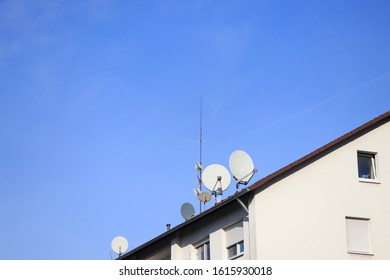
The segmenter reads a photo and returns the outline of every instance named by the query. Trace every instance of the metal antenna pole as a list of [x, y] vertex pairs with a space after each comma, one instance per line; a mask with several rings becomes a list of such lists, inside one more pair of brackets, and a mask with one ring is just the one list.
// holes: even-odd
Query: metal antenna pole
[[[200, 157], [199, 166], [200, 164], [199, 171], [199, 188], [201, 192], [202, 190], [202, 168], [203, 170], [202, 162], [202, 94], [201, 96], [200, 113]], [[200, 200], [200, 214], [202, 211], [202, 204]]]

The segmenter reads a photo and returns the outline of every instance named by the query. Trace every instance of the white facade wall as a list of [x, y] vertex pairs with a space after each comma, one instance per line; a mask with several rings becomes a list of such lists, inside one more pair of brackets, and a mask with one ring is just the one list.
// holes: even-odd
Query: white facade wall
[[[243, 209], [237, 208], [237, 210], [231, 212], [226, 215], [221, 215], [209, 223], [199, 223], [188, 229], [183, 230], [172, 240], [171, 253], [171, 259], [194, 260], [198, 259], [196, 247], [201, 244], [207, 239], [210, 243], [210, 253], [211, 259], [223, 260], [227, 259], [226, 238], [225, 228], [240, 221], [244, 221], [244, 234], [243, 238], [245, 238], [247, 225], [247, 214]], [[242, 259], [247, 258], [245, 254], [240, 258]]]
[[[310, 164], [255, 195], [250, 207], [251, 227], [251, 233], [256, 235], [255, 258], [262, 259], [390, 259], [390, 122], [379, 127]], [[346, 231], [346, 217], [370, 218], [372, 255], [365, 255], [351, 254], [347, 252]], [[361, 182], [358, 177], [357, 151], [376, 152], [378, 183]]]

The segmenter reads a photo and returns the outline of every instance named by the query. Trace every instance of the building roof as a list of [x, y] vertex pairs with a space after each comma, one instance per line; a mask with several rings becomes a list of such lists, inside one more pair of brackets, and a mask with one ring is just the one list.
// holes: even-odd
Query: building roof
[[372, 130], [390, 121], [390, 111], [387, 112], [349, 132], [325, 145], [288, 165], [261, 179], [250, 186], [245, 188], [205, 211], [190, 219], [169, 230], [118, 258], [119, 259], [126, 259], [132, 255], [156, 243], [168, 238], [181, 229], [195, 223], [200, 220], [219, 210], [225, 206], [251, 193], [261, 191], [270, 186], [274, 183], [297, 171], [302, 168], [348, 143], [358, 138]]
[[249, 187], [250, 191], [260, 188], [264, 188], [265, 185], [271, 184], [276, 181], [296, 171], [310, 163], [322, 157], [340, 147], [350, 142], [372, 130], [386, 123], [390, 120], [390, 111], [387, 112], [362, 125], [355, 129], [334, 140], [312, 152], [288, 165], [265, 177], [255, 183]]

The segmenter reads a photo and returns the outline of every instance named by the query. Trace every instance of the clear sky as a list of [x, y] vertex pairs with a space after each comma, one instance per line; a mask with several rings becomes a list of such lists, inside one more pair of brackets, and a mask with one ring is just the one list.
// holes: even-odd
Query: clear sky
[[[26, 1], [0, 0], [0, 259], [110, 259], [111, 241], [117, 235], [126, 236], [130, 250], [164, 232], [168, 222], [174, 227], [184, 221], [180, 213], [181, 204], [188, 202], [198, 206], [193, 190], [196, 185], [195, 163], [199, 160], [199, 114], [201, 95], [203, 99], [203, 166], [215, 163], [228, 167], [229, 156], [235, 149], [242, 149], [250, 154], [259, 172], [252, 178], [254, 182], [344, 134], [390, 109], [390, 1], [277, 1], [181, 1], [104, 1]], [[223, 197], [234, 193], [233, 183]]]

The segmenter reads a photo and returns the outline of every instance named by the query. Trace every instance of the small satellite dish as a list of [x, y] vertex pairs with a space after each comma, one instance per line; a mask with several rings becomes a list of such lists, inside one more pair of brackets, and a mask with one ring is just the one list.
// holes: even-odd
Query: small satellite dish
[[211, 196], [210, 194], [205, 192], [202, 192], [198, 194], [198, 196], [199, 200], [205, 203], [209, 202], [211, 200]]
[[194, 216], [195, 210], [192, 204], [188, 203], [184, 203], [181, 207], [181, 214], [184, 219], [187, 220]]
[[197, 188], [194, 188], [194, 191], [195, 195], [199, 195], [201, 192], [201, 190]]
[[128, 247], [128, 242], [126, 238], [122, 236], [116, 236], [112, 241], [111, 246], [112, 250], [120, 256], [127, 251]]
[[218, 192], [222, 192], [226, 190], [229, 186], [231, 182], [231, 176], [229, 172], [224, 166], [217, 164], [212, 164], [208, 166], [204, 169], [204, 170], [202, 178], [203, 183], [206, 187], [209, 190], [213, 193]]
[[230, 157], [229, 162], [230, 169], [236, 181], [237, 190], [238, 192], [238, 184], [242, 184], [246, 185], [250, 181], [254, 174], [254, 173], [258, 171], [254, 168], [254, 166], [253, 162], [250, 156], [245, 152], [241, 150], [237, 150], [232, 153]]

